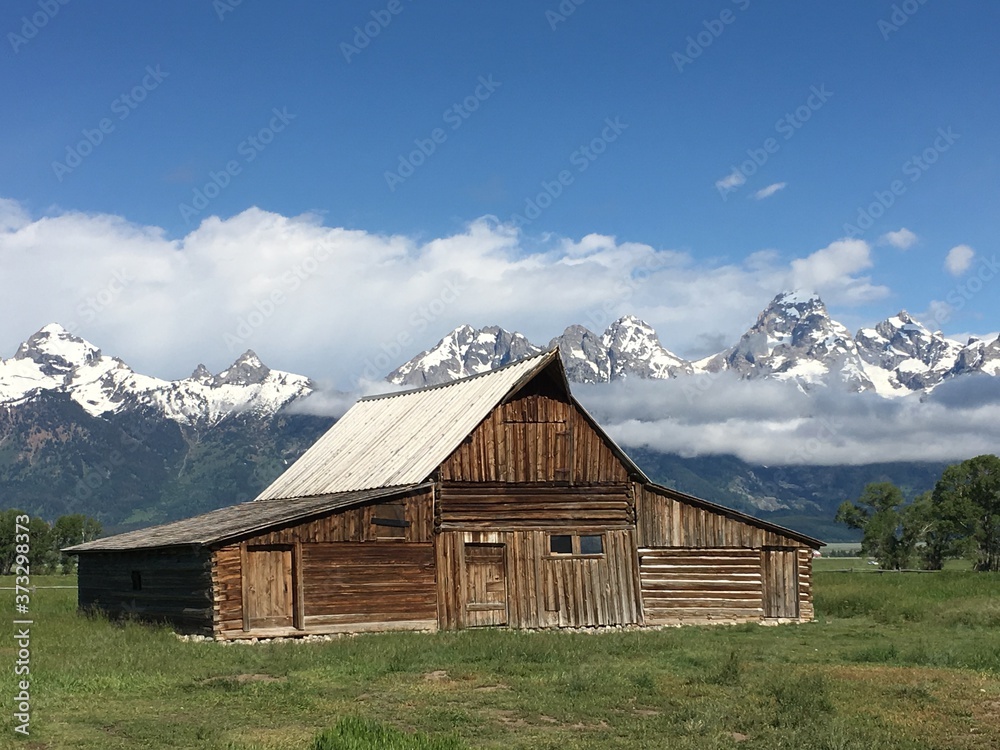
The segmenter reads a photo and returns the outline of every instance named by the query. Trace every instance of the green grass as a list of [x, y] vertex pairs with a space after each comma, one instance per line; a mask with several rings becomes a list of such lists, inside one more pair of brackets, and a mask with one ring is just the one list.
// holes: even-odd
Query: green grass
[[[435, 634], [395, 633], [342, 638], [333, 642], [232, 645], [180, 641], [167, 629], [77, 615], [73, 589], [38, 589], [32, 598], [32, 735], [28, 743], [16, 740], [9, 710], [0, 717], [0, 747], [59, 748], [206, 748], [210, 750], [362, 750], [406, 750], [630, 748], [971, 748], [1000, 745], [1000, 576], [958, 571], [929, 574], [851, 574], [820, 571], [814, 578], [819, 619], [811, 624], [775, 627], [751, 625], [589, 633], [483, 630]], [[0, 691], [14, 696], [12, 638], [0, 641]], [[67, 578], [35, 578], [35, 584], [68, 583]]]

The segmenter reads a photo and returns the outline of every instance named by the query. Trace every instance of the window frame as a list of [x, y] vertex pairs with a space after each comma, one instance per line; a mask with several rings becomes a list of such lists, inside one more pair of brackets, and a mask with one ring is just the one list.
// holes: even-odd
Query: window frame
[[[546, 556], [553, 559], [596, 559], [605, 557], [606, 551], [605, 532], [577, 532], [572, 533], [548, 532], [548, 551]], [[569, 537], [571, 541], [571, 552], [557, 552], [552, 549], [553, 539], [557, 537]], [[601, 552], [582, 552], [582, 541], [584, 537], [596, 538], [600, 540]]]

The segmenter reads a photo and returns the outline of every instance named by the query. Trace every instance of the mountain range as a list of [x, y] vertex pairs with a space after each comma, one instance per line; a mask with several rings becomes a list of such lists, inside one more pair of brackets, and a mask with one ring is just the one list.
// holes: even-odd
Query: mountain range
[[[0, 361], [0, 504], [50, 518], [77, 511], [99, 518], [108, 530], [124, 530], [182, 517], [252, 498], [334, 423], [332, 417], [310, 415], [301, 407], [318, 388], [310, 378], [269, 368], [250, 350], [217, 375], [198, 364], [190, 377], [171, 382], [144, 375], [55, 323], [30, 336], [9, 359]], [[570, 381], [597, 384], [630, 378], [659, 379], [709, 376], [726, 370], [746, 379], [771, 378], [794, 381], [805, 391], [836, 386], [893, 397], [926, 393], [944, 381], [969, 373], [1000, 374], [1000, 340], [971, 339], [964, 344], [934, 333], [903, 312], [854, 335], [832, 319], [818, 296], [787, 293], [778, 295], [734, 346], [707, 358], [690, 362], [664, 348], [652, 327], [632, 315], [618, 319], [600, 335], [580, 325], [571, 326], [543, 348], [559, 345]], [[843, 498], [856, 496], [867, 481], [893, 480], [911, 495], [930, 488], [944, 466], [906, 463], [863, 467], [759, 467], [725, 456], [689, 458], [642, 449], [630, 451], [655, 480], [830, 539], [843, 531], [831, 525], [832, 512]], [[521, 334], [496, 327], [459, 326], [433, 347], [392, 371], [385, 380], [397, 386], [426, 386], [485, 371], [543, 349]]]
[[653, 327], [632, 315], [621, 317], [600, 334], [574, 324], [543, 347], [533, 343], [521, 334], [494, 326], [478, 329], [463, 324], [430, 349], [414, 357], [388, 375], [389, 382], [403, 386], [431, 385], [482, 372], [558, 344], [570, 381], [580, 383], [604, 383], [630, 377], [661, 379], [706, 375], [730, 370], [742, 379], [768, 378], [794, 381], [804, 389], [842, 386], [854, 391], [872, 391], [887, 398], [927, 392], [948, 379], [971, 373], [1000, 374], [1000, 340], [972, 338], [963, 344], [927, 328], [904, 311], [853, 335], [846, 327], [831, 318], [819, 295], [788, 292], [777, 295], [735, 344], [722, 352], [691, 362], [665, 349]]

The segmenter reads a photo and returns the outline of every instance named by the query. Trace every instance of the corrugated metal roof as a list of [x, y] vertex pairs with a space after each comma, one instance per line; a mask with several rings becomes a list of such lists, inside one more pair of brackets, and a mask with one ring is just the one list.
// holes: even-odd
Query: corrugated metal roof
[[253, 501], [219, 509], [202, 515], [170, 523], [108, 537], [66, 548], [66, 552], [80, 552], [159, 548], [186, 545], [205, 545], [263, 530], [269, 527], [299, 520], [328, 511], [391, 496], [406, 494], [422, 487], [421, 486], [387, 487], [373, 490], [337, 493], [315, 497]]
[[542, 369], [558, 359], [558, 351], [554, 349], [482, 374], [426, 388], [366, 398], [359, 401], [286, 471], [258, 496], [258, 500], [298, 497], [417, 483], [425, 480], [502, 400]]

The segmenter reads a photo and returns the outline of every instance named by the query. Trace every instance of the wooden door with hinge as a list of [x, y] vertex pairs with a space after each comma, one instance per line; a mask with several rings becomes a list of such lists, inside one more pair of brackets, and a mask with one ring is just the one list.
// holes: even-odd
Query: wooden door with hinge
[[795, 619], [799, 617], [799, 596], [797, 551], [793, 549], [762, 549], [761, 554], [762, 576], [763, 612], [765, 618], [786, 618]]
[[508, 621], [507, 602], [507, 587], [505, 567], [505, 544], [468, 543], [464, 545], [466, 577], [466, 625], [470, 627], [506, 625]]
[[244, 630], [274, 628], [295, 627], [295, 584], [292, 546], [246, 546], [243, 570], [244, 598]]

